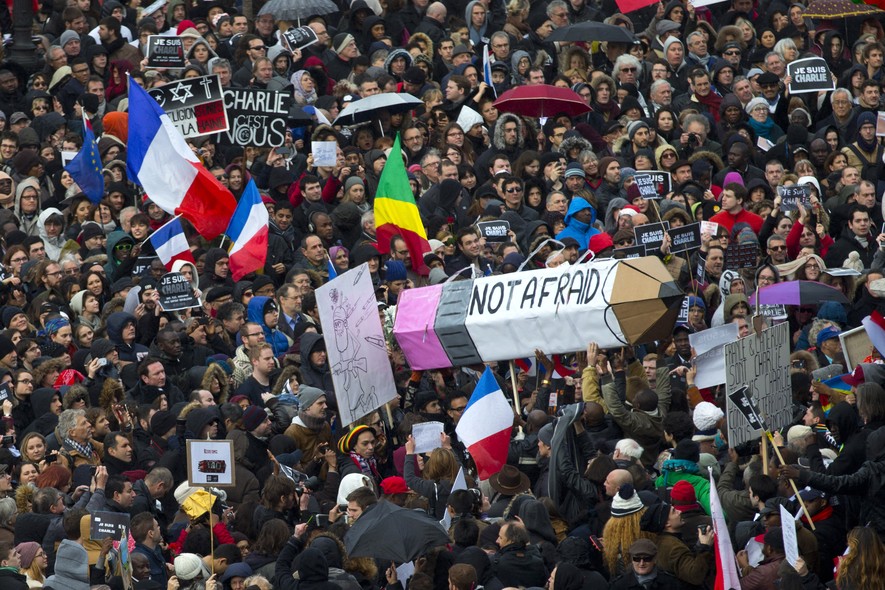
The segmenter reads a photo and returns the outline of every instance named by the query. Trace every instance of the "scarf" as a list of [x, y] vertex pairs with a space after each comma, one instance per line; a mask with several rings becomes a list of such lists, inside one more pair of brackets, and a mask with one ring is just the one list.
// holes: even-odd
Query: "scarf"
[[859, 148], [864, 152], [873, 156], [871, 161], [875, 161], [875, 156], [876, 150], [878, 143], [878, 137], [874, 137], [871, 141], [864, 140], [860, 133], [858, 133], [856, 142]]
[[304, 425], [307, 428], [313, 431], [317, 431], [321, 430], [326, 421], [322, 418], [315, 418], [310, 416], [306, 414], [306, 410], [299, 413], [298, 417]]
[[94, 451], [91, 442], [87, 442], [86, 445], [82, 445], [74, 441], [69, 438], [64, 438], [64, 445], [69, 447], [82, 455], [87, 458], [92, 457]]
[[594, 101], [593, 106], [594, 111], [601, 113], [606, 122], [615, 120], [620, 114], [620, 109], [618, 104], [613, 100], [609, 100], [608, 102], [603, 104]]
[[293, 87], [293, 94], [303, 102], [303, 104], [312, 104], [317, 100], [318, 96], [315, 88], [309, 92], [306, 92], [302, 87], [301, 82], [303, 75], [310, 73], [306, 70], [302, 69], [297, 71], [292, 75], [291, 80]]
[[380, 475], [378, 471], [376, 459], [373, 457], [367, 460], [357, 453], [352, 450], [349, 454], [349, 458], [359, 467], [361, 472], [366, 476], [375, 478], [380, 480]]
[[699, 96], [694, 93], [694, 100], [708, 108], [709, 114], [713, 117], [715, 122], [719, 124], [720, 118], [720, 106], [722, 101], [722, 97], [711, 90], [706, 96]]
[[760, 136], [770, 140], [771, 139], [771, 135], [775, 127], [775, 121], [769, 116], [765, 121], [760, 123], [751, 117], [748, 119], [748, 123], [754, 131], [757, 136]]
[[[811, 517], [812, 522], [818, 522], [832, 518], [834, 510], [832, 506], [828, 505], [823, 509], [819, 512], [815, 514]], [[803, 516], [801, 517], [801, 521], [806, 524], [808, 524], [807, 516], [803, 512]]]
[[690, 57], [695, 60], [706, 68], [711, 60], [711, 56], [709, 53], [706, 57], [701, 57], [691, 52], [688, 53]]

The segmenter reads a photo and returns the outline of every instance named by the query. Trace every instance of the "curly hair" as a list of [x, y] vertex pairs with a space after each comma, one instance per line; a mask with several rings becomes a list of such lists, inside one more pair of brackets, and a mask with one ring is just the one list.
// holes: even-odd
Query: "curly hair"
[[25, 485], [20, 485], [15, 492], [15, 498], [16, 510], [18, 514], [23, 514], [32, 511], [32, 499], [37, 488], [30, 484]]
[[55, 358], [44, 362], [34, 369], [32, 373], [34, 380], [34, 385], [35, 389], [46, 387], [52, 387], [53, 384], [43, 385], [43, 379], [54, 371], [60, 372], [66, 369], [67, 365], [65, 360], [61, 358]]
[[216, 403], [220, 405], [228, 401], [230, 393], [230, 385], [228, 377], [223, 368], [218, 363], [210, 363], [205, 372], [201, 381], [201, 387], [211, 392], [212, 379], [216, 379], [220, 386], [220, 390], [215, 399]]
[[607, 521], [603, 530], [603, 536], [605, 540], [604, 553], [604, 562], [612, 578], [625, 571], [630, 571], [630, 560], [628, 549], [637, 539], [644, 538], [655, 540], [656, 535], [640, 531], [640, 521], [647, 508], [644, 507], [639, 511], [624, 517], [612, 517]]
[[879, 538], [874, 529], [867, 527], [856, 527], [848, 533], [848, 553], [840, 560], [836, 576], [839, 587], [844, 588], [848, 587], [880, 590], [885, 588], [885, 546]]

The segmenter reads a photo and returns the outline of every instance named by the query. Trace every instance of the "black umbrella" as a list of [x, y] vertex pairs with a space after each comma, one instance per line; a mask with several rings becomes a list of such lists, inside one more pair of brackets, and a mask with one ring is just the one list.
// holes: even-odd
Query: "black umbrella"
[[315, 16], [336, 13], [339, 9], [335, 3], [330, 0], [270, 0], [261, 9], [258, 14], [260, 16], [269, 14], [274, 16], [276, 20], [291, 21], [298, 21]]
[[385, 562], [408, 563], [435, 547], [447, 544], [449, 540], [446, 530], [435, 520], [422, 512], [404, 509], [386, 501], [381, 501], [362, 514], [345, 535], [345, 543], [348, 555], [352, 557], [371, 557]]
[[560, 41], [605, 41], [631, 44], [637, 41], [636, 37], [630, 31], [623, 27], [590, 21], [586, 21], [557, 29], [544, 40], [549, 42]]

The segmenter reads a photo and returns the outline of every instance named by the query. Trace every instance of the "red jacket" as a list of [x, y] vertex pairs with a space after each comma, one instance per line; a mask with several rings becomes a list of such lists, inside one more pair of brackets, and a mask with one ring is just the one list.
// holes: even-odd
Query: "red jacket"
[[709, 221], [717, 223], [727, 228], [730, 234], [735, 224], [740, 223], [745, 223], [750, 225], [756, 235], [760, 234], [763, 223], [763, 218], [742, 208], [739, 213], [735, 215], [729, 213], [723, 210], [711, 217]]

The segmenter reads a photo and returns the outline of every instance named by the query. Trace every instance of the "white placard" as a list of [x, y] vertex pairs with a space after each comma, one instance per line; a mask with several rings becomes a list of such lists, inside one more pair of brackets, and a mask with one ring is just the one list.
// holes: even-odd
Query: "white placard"
[[781, 525], [783, 536], [783, 541], [786, 559], [789, 564], [796, 569], [799, 555], [796, 527], [793, 515], [782, 505], [779, 506], [781, 521]]
[[[463, 467], [461, 466], [451, 489], [450, 494], [458, 490], [466, 490], [467, 488], [466, 480]], [[448, 510], [446, 510], [444, 515], [440, 522], [441, 525], [448, 531], [451, 525], [451, 516]]]
[[[760, 416], [770, 431], [778, 430], [790, 424], [793, 418], [791, 410], [790, 347], [789, 323], [785, 322], [769, 328], [761, 332], [725, 345], [724, 351], [726, 372], [726, 392], [727, 396], [746, 386], [758, 409]], [[752, 427], [730, 397], [727, 401], [728, 437], [730, 445], [734, 446], [758, 438], [761, 431]]]
[[695, 383], [699, 389], [709, 388], [725, 383], [725, 366], [724, 347], [726, 343], [736, 341], [739, 336], [739, 330], [737, 324], [729, 323], [689, 335], [689, 340], [696, 353], [695, 362], [697, 372]]
[[701, 221], [701, 234], [707, 233], [712, 236], [716, 236], [718, 229], [719, 225], [717, 222], [705, 221]]
[[314, 166], [333, 167], [337, 164], [337, 141], [313, 141], [311, 145]]
[[316, 290], [319, 315], [323, 326], [328, 362], [330, 367], [342, 425], [348, 425], [398, 397], [387, 351], [387, 346], [378, 311], [378, 306], [368, 264], [365, 263], [340, 275]]
[[196, 440], [192, 439], [187, 441], [186, 451], [187, 455], [188, 479], [189, 485], [194, 487], [205, 486], [235, 486], [233, 440]]
[[415, 443], [415, 453], [428, 453], [441, 446], [440, 436], [443, 432], [444, 426], [442, 422], [432, 421], [433, 422], [417, 423], [412, 426], [412, 433]]

